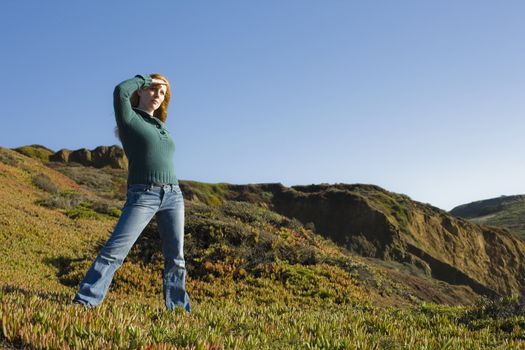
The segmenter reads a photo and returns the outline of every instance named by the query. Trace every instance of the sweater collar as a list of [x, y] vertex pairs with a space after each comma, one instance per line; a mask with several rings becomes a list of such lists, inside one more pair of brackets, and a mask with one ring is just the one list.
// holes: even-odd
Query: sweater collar
[[140, 114], [144, 117], [155, 120], [157, 122], [162, 126], [164, 126], [164, 123], [159, 119], [151, 115], [145, 111], [135, 107], [134, 110]]

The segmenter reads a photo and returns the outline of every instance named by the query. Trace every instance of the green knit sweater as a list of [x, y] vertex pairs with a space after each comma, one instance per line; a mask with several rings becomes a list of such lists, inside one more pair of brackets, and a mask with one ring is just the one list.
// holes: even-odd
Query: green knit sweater
[[175, 175], [174, 159], [175, 145], [163, 122], [143, 111], [131, 106], [130, 97], [136, 90], [150, 86], [152, 81], [150, 75], [138, 75], [133, 78], [122, 82], [114, 89], [114, 105], [116, 120], [122, 144], [129, 163], [128, 184], [179, 184]]

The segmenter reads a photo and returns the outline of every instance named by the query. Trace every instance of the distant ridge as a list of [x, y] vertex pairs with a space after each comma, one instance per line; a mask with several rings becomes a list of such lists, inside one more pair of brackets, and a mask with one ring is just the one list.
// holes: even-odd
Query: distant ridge
[[33, 145], [23, 146], [13, 149], [16, 151], [34, 159], [38, 159], [45, 162], [49, 161], [65, 163], [74, 162], [85, 166], [89, 166], [97, 168], [108, 166], [115, 169], [127, 169], [128, 165], [128, 161], [122, 148], [118, 145], [106, 146], [99, 146], [92, 150], [84, 148], [78, 149], [76, 150], [62, 149], [56, 152], [44, 146], [35, 144]]
[[513, 232], [523, 239], [525, 238], [525, 195], [513, 195], [511, 196], [502, 196], [473, 202], [457, 206], [450, 211], [450, 214], [459, 217], [464, 218], [476, 223], [501, 227], [509, 230]]

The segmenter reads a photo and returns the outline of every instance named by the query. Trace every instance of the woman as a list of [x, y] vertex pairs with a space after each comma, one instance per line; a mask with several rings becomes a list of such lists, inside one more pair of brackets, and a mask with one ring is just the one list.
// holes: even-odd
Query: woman
[[118, 132], [129, 163], [127, 200], [115, 229], [86, 274], [73, 301], [91, 308], [98, 305], [106, 295], [115, 271], [120, 267], [132, 246], [154, 215], [156, 216], [165, 260], [163, 282], [164, 296], [166, 307], [171, 310], [178, 306], [183, 307], [187, 312], [191, 311], [189, 297], [185, 289], [186, 268], [183, 253], [184, 227], [184, 200], [175, 175], [173, 160], [175, 145], [165, 126], [170, 95], [170, 85], [166, 78], [158, 74], [138, 75], [119, 84], [114, 91], [114, 106]]

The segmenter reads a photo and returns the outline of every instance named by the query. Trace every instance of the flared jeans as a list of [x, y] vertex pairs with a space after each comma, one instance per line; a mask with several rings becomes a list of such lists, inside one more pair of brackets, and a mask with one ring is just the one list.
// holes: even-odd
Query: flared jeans
[[164, 257], [163, 292], [166, 307], [171, 310], [178, 306], [184, 308], [187, 312], [191, 311], [189, 297], [185, 288], [186, 270], [183, 252], [184, 234], [184, 201], [179, 185], [152, 185], [134, 184], [128, 186], [127, 199], [117, 224], [111, 236], [101, 250], [81, 282], [79, 290], [73, 301], [91, 307], [97, 306], [105, 297], [115, 272], [121, 265], [135, 242], [152, 218], [156, 216]]

